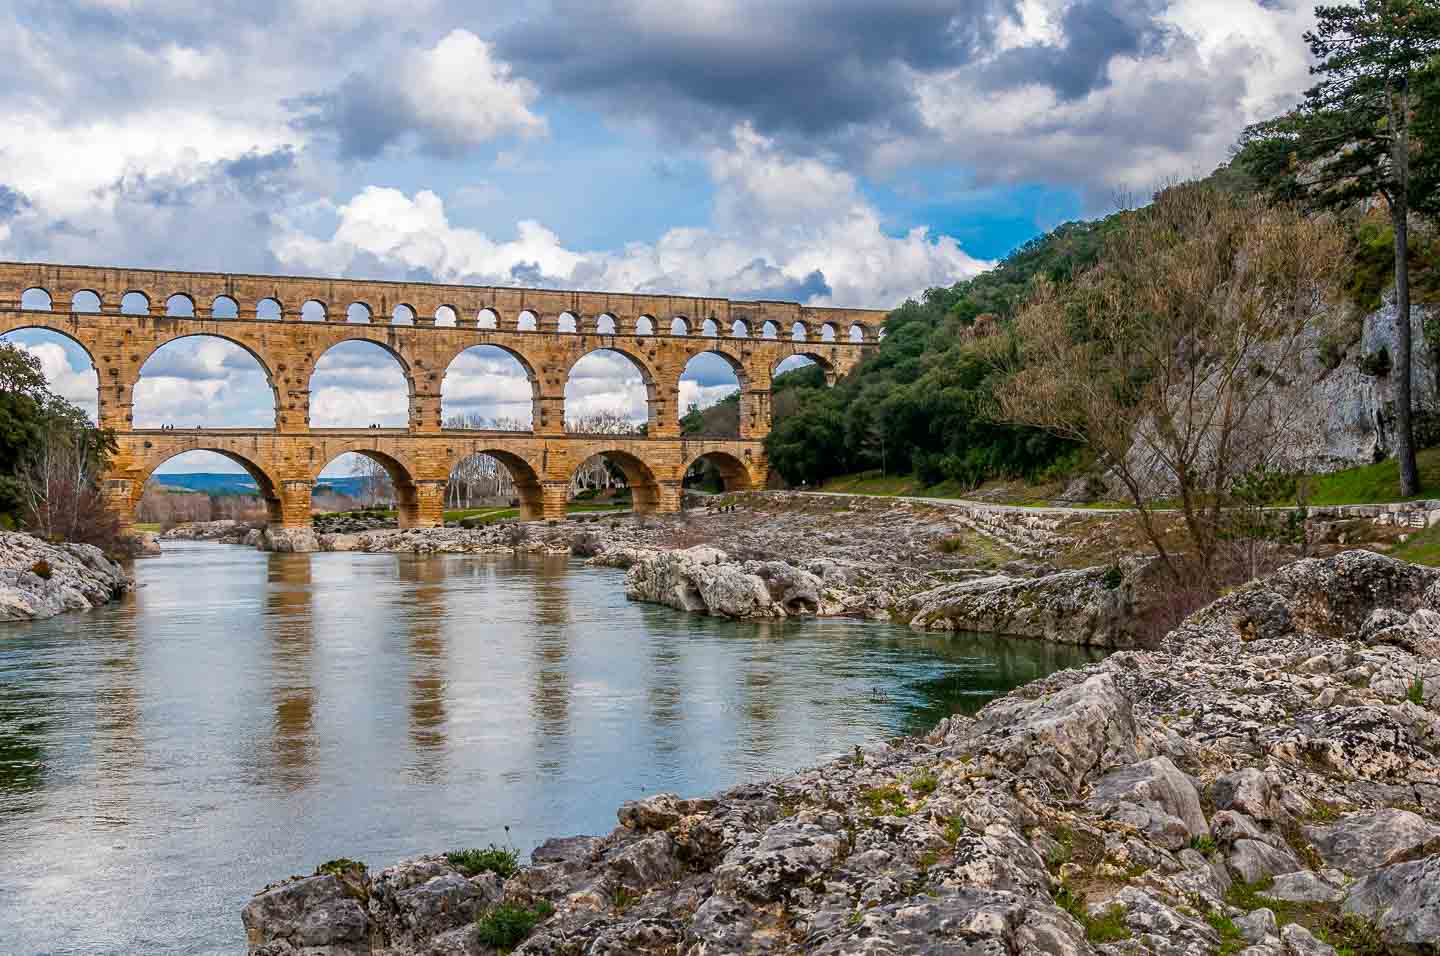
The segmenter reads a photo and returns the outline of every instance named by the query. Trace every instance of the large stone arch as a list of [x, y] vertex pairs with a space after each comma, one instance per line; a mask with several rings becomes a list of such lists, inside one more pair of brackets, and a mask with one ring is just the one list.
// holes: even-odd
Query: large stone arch
[[467, 343], [450, 353], [448, 357], [442, 356], [445, 364], [440, 376], [441, 414], [443, 423], [444, 409], [444, 387], [454, 366], [464, 355], [478, 349], [487, 348], [494, 348], [506, 354], [517, 362], [528, 381], [531, 393], [531, 432], [535, 431], [541, 419], [541, 401], [542, 397], [541, 380], [533, 363], [521, 350], [498, 342], [483, 341]]
[[655, 370], [636, 350], [607, 346], [588, 349], [570, 359], [565, 366], [561, 401], [562, 423], [569, 418], [568, 399], [567, 393], [576, 367], [588, 357], [608, 352], [619, 355], [628, 361], [638, 372], [645, 392], [646, 412], [645, 424], [652, 433], [658, 428], [668, 424], [663, 412], [666, 398], [664, 392], [670, 390], [662, 388]]
[[[433, 526], [438, 523], [438, 515], [429, 513], [432, 509], [422, 507], [422, 499], [433, 496], [421, 494], [422, 482], [416, 479], [417, 464], [413, 461], [406, 461], [400, 455], [358, 441], [337, 443], [326, 442], [318, 468], [313, 465], [309, 478], [311, 486], [319, 482], [321, 474], [332, 462], [347, 454], [357, 454], [380, 464], [388, 475], [395, 492], [397, 525], [401, 528]], [[422, 483], [431, 491], [436, 481]]]
[[[75, 332], [74, 328], [67, 329], [60, 323], [18, 321], [0, 324], [0, 341], [13, 333], [30, 331], [49, 333], [55, 335], [76, 346], [90, 363], [90, 367], [95, 376], [95, 390], [96, 422], [103, 421], [103, 391], [100, 370], [92, 350]], [[31, 313], [21, 313], [21, 317]]]
[[206, 441], [193, 437], [179, 443], [145, 441], [140, 447], [140, 454], [132, 460], [132, 466], [127, 473], [129, 480], [129, 500], [122, 515], [125, 524], [129, 524], [144, 492], [145, 487], [157, 469], [170, 460], [191, 452], [208, 452], [217, 454], [241, 466], [255, 482], [260, 495], [266, 505], [268, 523], [278, 527], [285, 522], [284, 482], [274, 473], [251, 456], [229, 447], [224, 440]]
[[[261, 352], [244, 338], [207, 329], [203, 331], [184, 331], [164, 338], [155, 344], [135, 368], [134, 380], [131, 384], [133, 403], [133, 390], [142, 381], [144, 367], [162, 350], [183, 340], [211, 338], [226, 342], [241, 349], [254, 360], [264, 376], [271, 395], [273, 421], [277, 426], [281, 419], [282, 403], [274, 372]], [[131, 413], [133, 421], [133, 405]]]
[[833, 362], [824, 354], [817, 350], [796, 349], [782, 356], [771, 365], [770, 371], [772, 382], [777, 373], [779, 366], [790, 359], [798, 356], [807, 359], [821, 368], [824, 373], [827, 385], [833, 385], [837, 377], [837, 370]]
[[519, 518], [523, 521], [541, 520], [545, 516], [544, 485], [540, 467], [518, 451], [476, 442], [472, 447], [457, 449], [448, 461], [448, 471], [452, 479], [456, 468], [467, 459], [479, 455], [487, 455], [497, 460], [509, 473], [514, 484], [519, 502]]
[[[314, 379], [324, 358], [338, 348], [352, 342], [356, 342], [377, 348], [394, 360], [400, 371], [406, 388], [407, 422], [413, 424], [423, 417], [417, 413], [417, 381], [411, 364], [399, 349], [382, 340], [362, 334], [350, 335], [346, 334], [325, 341], [323, 349], [317, 349], [298, 376], [311, 400], [307, 404], [307, 423], [312, 427], [326, 428], [331, 427], [358, 427], [354, 426], [316, 426], [313, 421], [314, 411]], [[337, 323], [333, 328], [362, 330], [368, 327], [362, 324], [342, 325]]]
[[719, 474], [726, 492], [748, 491], [756, 487], [756, 481], [748, 464], [743, 460], [730, 452], [716, 449], [702, 452], [688, 457], [681, 471], [682, 480], [698, 462], [704, 461], [713, 466]]
[[711, 339], [712, 347], [687, 350], [674, 384], [676, 400], [675, 405], [676, 425], [689, 413], [685, 402], [681, 400], [681, 386], [693, 362], [703, 356], [712, 355], [723, 361], [734, 376], [739, 405], [735, 432], [717, 432], [716, 436], [739, 437], [747, 432], [747, 421], [750, 416], [751, 395], [753, 388], [745, 363], [737, 356], [723, 348], [724, 341]]
[[631, 492], [633, 509], [638, 513], [651, 513], [663, 510], [666, 499], [665, 491], [654, 468], [634, 453], [609, 443], [598, 442], [584, 449], [583, 456], [570, 461], [564, 479], [567, 485], [572, 475], [584, 462], [597, 455], [603, 456], [618, 466], [625, 475], [627, 484]]

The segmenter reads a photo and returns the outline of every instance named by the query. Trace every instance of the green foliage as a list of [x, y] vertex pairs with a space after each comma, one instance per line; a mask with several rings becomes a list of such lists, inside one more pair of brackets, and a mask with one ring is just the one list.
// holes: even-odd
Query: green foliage
[[1388, 376], [1391, 370], [1391, 360], [1387, 346], [1382, 346], [1376, 352], [1362, 355], [1357, 363], [1360, 371], [1364, 374], [1374, 377], [1380, 378]]
[[1199, 836], [1192, 836], [1189, 842], [1189, 847], [1203, 854], [1208, 855], [1213, 853], [1217, 850], [1217, 845], [1213, 837], [1209, 835], [1201, 835]]
[[907, 801], [905, 795], [894, 784], [880, 787], [868, 788], [860, 793], [861, 801], [873, 816], [904, 815], [903, 811], [907, 810]]
[[963, 815], [957, 814], [946, 819], [944, 835], [947, 842], [953, 844], [957, 842], [968, 828], [968, 822]]
[[513, 876], [519, 869], [518, 853], [515, 849], [504, 848], [491, 844], [487, 849], [471, 848], [449, 852], [445, 854], [446, 861], [466, 876], [471, 877], [483, 872], [493, 872], [503, 880]]
[[1024, 245], [993, 270], [948, 287], [933, 288], [890, 313], [881, 345], [858, 369], [831, 389], [825, 389], [823, 371], [814, 366], [775, 379], [774, 426], [766, 444], [771, 464], [793, 484], [814, 484], [839, 475], [880, 468], [891, 474], [914, 474], [929, 486], [952, 480], [968, 487], [1001, 476], [1060, 478], [1081, 463], [1076, 445], [1037, 429], [1001, 424], [994, 419], [993, 389], [1017, 359], [1008, 324], [1028, 296], [1037, 276], [1063, 282], [1097, 263], [1105, 237], [1122, 226], [1123, 215], [1099, 221], [1069, 223]]
[[939, 781], [936, 775], [931, 770], [923, 770], [915, 775], [910, 782], [911, 789], [916, 793], [922, 796], [928, 796], [934, 793], [938, 787]]
[[1106, 570], [1102, 578], [1101, 582], [1104, 587], [1109, 590], [1116, 590], [1122, 585], [1124, 578], [1123, 572], [1118, 565], [1111, 565]]
[[1212, 911], [1207, 916], [1207, 920], [1220, 938], [1222, 944], [1217, 952], [1220, 956], [1232, 956], [1244, 949], [1248, 945], [1239, 929], [1231, 918], [1220, 913]]
[[503, 903], [486, 910], [477, 921], [477, 936], [480, 942], [507, 952], [524, 940], [539, 923], [554, 913], [554, 906], [547, 901], [541, 899], [532, 908]]
[[1116, 942], [1130, 938], [1132, 934], [1125, 922], [1125, 908], [1117, 903], [1107, 908], [1097, 915], [1090, 915], [1084, 894], [1074, 890], [1062, 883], [1053, 895], [1055, 903], [1082, 924], [1088, 941], [1097, 944]]
[[326, 875], [341, 877], [356, 871], [363, 874], [367, 866], [362, 862], [346, 858], [337, 858], [323, 863], [316, 867], [315, 876]]
[[1425, 698], [1425, 686], [1423, 677], [1416, 676], [1408, 687], [1406, 696], [1408, 701], [1418, 706], [1423, 706]]

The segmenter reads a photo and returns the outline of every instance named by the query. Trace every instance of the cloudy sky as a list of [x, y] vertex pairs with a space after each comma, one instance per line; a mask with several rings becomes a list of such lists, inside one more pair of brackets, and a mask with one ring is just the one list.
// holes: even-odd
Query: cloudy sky
[[[886, 308], [925, 288], [970, 276], [1027, 239], [1068, 219], [1107, 212], [1118, 193], [1141, 193], [1166, 178], [1209, 172], [1248, 122], [1286, 108], [1307, 84], [1309, 0], [414, 0], [11, 0], [0, 9], [0, 109], [12, 130], [0, 146], [0, 259], [706, 294]], [[137, 424], [268, 424], [273, 413], [262, 375], [223, 343], [192, 339], [154, 356], [137, 397]], [[404, 417], [399, 371], [359, 346], [327, 357], [314, 385], [315, 424], [366, 424]], [[524, 384], [501, 356], [475, 352], [456, 364], [446, 382], [446, 409], [495, 417], [528, 413]], [[643, 392], [623, 359], [597, 355], [571, 384], [576, 408], [621, 408], [643, 416]], [[75, 350], [23, 334], [61, 390], [94, 406], [93, 374]], [[686, 401], [723, 396], [729, 377], [718, 364], [692, 370]]]

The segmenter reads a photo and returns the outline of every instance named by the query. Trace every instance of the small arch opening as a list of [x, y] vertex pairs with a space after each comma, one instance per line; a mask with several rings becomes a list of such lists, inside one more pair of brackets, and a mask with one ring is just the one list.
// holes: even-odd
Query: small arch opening
[[792, 341], [805, 341], [807, 338], [807, 329], [803, 322], [797, 321], [791, 326], [791, 335], [790, 337]]
[[101, 299], [94, 291], [83, 290], [74, 294], [71, 303], [71, 312], [92, 314], [101, 312]]
[[709, 337], [718, 337], [719, 331], [719, 324], [712, 318], [707, 318], [702, 325], [702, 336]]
[[731, 336], [735, 338], [749, 338], [749, 328], [745, 321], [737, 319], [732, 323], [731, 332]]
[[37, 288], [25, 289], [21, 296], [21, 309], [28, 311], [52, 311], [52, 298], [46, 289]]
[[415, 326], [415, 312], [409, 305], [403, 304], [397, 304], [392, 312], [391, 324], [401, 326]]
[[638, 318], [636, 326], [636, 335], [653, 335], [655, 330], [655, 325], [654, 320], [651, 316], [643, 315]]
[[169, 297], [166, 302], [165, 311], [166, 316], [173, 317], [195, 317], [195, 304], [189, 295], [178, 293]]
[[218, 319], [236, 319], [239, 315], [238, 303], [231, 297], [223, 295], [215, 298], [211, 305], [211, 317]]
[[265, 298], [258, 302], [256, 308], [256, 319], [264, 321], [280, 321], [282, 317], [282, 308], [279, 302], [273, 298]]
[[689, 336], [689, 325], [686, 319], [680, 316], [676, 316], [672, 318], [670, 325], [670, 334], [680, 336]]
[[516, 327], [518, 331], [536, 331], [538, 328], [538, 320], [534, 313], [528, 310], [521, 311], [517, 318]]
[[499, 325], [499, 318], [497, 313], [488, 307], [480, 311], [477, 318], [477, 327], [487, 329], [498, 329]]
[[857, 323], [851, 325], [848, 331], [848, 338], [851, 343], [859, 343], [865, 341], [865, 328], [861, 325]]
[[596, 332], [599, 334], [612, 335], [617, 333], [617, 324], [614, 316], [607, 313], [603, 313], [596, 319]]
[[836, 341], [836, 329], [831, 323], [824, 323], [821, 327], [820, 341], [825, 342], [832, 342]]
[[358, 302], [354, 302], [347, 307], [346, 316], [347, 323], [356, 324], [371, 324], [372, 312], [369, 306], [364, 303]]
[[301, 320], [305, 322], [327, 322], [328, 312], [326, 304], [314, 299], [304, 302], [301, 309]]
[[765, 339], [778, 339], [779, 335], [778, 326], [772, 321], [767, 321], [763, 323], [761, 337]]
[[562, 333], [568, 333], [573, 334], [578, 332], [578, 322], [576, 317], [573, 313], [567, 312], [561, 312], [557, 320], [557, 330]]
[[149, 301], [147, 296], [139, 292], [128, 292], [121, 298], [121, 314], [138, 315], [146, 315], [149, 311]]
[[458, 327], [458, 314], [452, 306], [445, 305], [438, 307], [434, 314], [435, 326], [440, 327]]

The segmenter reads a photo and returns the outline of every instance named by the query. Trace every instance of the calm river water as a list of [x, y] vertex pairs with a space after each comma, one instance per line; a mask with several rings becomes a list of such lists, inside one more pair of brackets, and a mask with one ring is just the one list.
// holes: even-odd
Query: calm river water
[[667, 789], [694, 796], [810, 764], [860, 743], [925, 728], [956, 708], [970, 709], [1019, 683], [1093, 658], [1084, 651], [1016, 640], [918, 635], [890, 626], [839, 621], [740, 625], [624, 601], [620, 572], [582, 568], [566, 559], [264, 554], [230, 545], [168, 543], [166, 555], [135, 564], [139, 590], [111, 608], [30, 624], [0, 625], [0, 954], [243, 954], [239, 912], [251, 891], [340, 855], [364, 860], [376, 868], [420, 852], [507, 841], [526, 852], [546, 836], [609, 832], [620, 802]]

